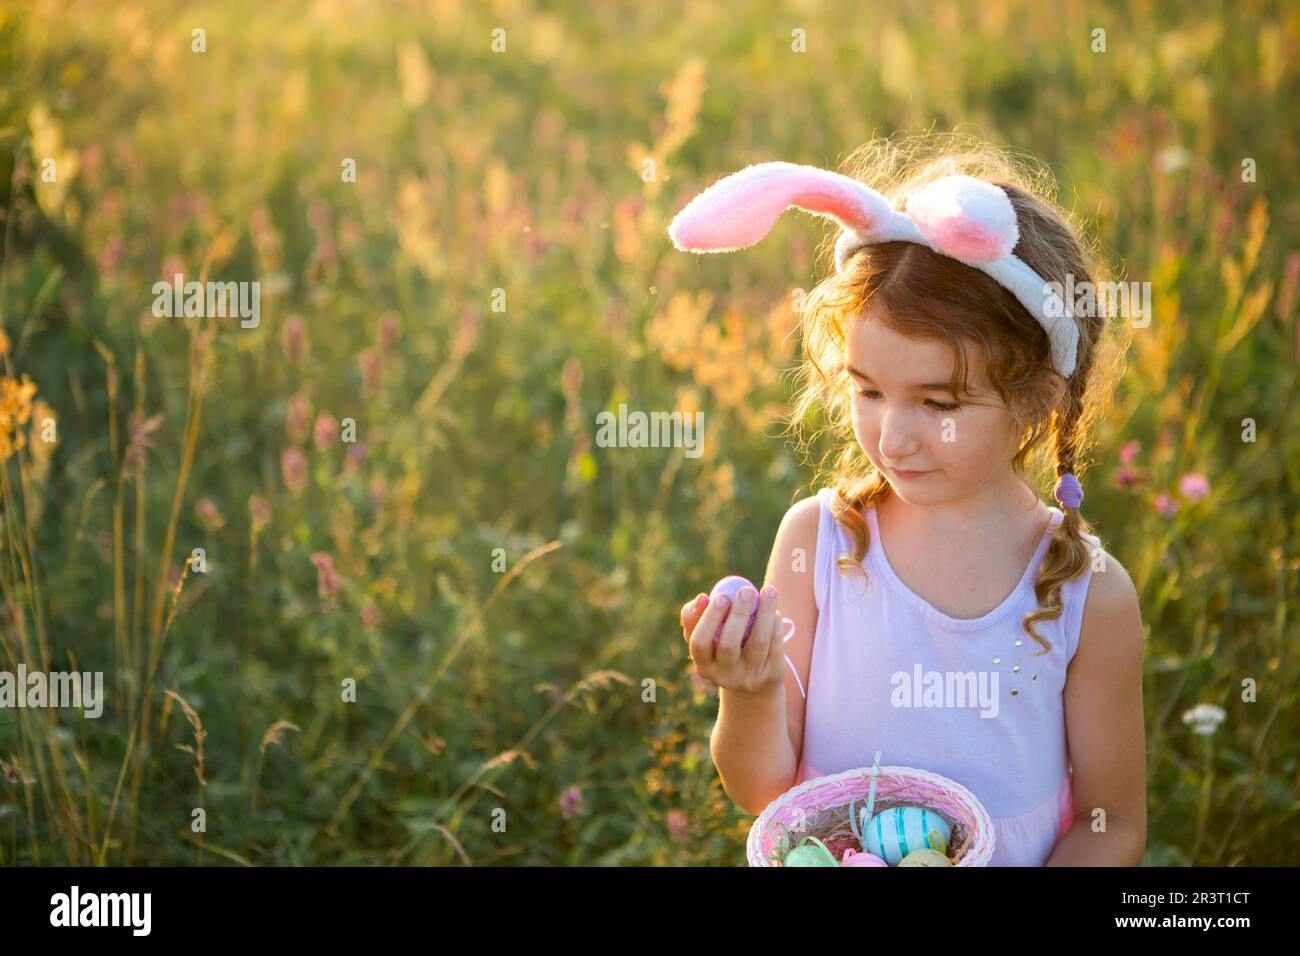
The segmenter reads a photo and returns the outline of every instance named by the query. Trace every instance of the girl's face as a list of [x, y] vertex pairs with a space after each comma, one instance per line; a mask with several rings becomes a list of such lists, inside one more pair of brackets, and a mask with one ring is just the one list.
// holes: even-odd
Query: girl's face
[[877, 320], [862, 317], [853, 323], [848, 333], [848, 360], [854, 434], [867, 457], [887, 478], [894, 492], [905, 502], [921, 505], [943, 504], [990, 494], [996, 498], [1009, 482], [1017, 480], [1010, 468], [1019, 440], [1014, 420], [984, 379], [983, 359], [976, 349], [967, 349], [969, 384], [975, 399], [959, 402], [946, 385], [953, 371], [953, 359], [946, 344], [903, 337]]

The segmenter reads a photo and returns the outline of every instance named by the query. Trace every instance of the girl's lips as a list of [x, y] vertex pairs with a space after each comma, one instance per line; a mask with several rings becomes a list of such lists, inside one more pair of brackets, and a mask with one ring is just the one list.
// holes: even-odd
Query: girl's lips
[[934, 470], [924, 471], [904, 471], [906, 470], [893, 469], [893, 473], [899, 477], [908, 479], [921, 477], [929, 474]]

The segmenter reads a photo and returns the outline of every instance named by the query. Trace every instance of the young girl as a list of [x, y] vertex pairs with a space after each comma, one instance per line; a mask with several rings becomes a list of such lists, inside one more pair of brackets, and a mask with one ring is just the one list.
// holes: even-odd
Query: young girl
[[[991, 865], [1138, 865], [1146, 842], [1145, 757], [1141, 680], [1143, 630], [1135, 587], [1081, 515], [1082, 489], [1077, 478], [1100, 396], [1112, 389], [1126, 342], [1104, 314], [1063, 301], [1062, 289], [1083, 289], [1094, 274], [1074, 227], [1045, 193], [1046, 176], [1030, 176], [989, 147], [955, 150], [947, 139], [926, 162], [915, 159], [917, 145], [876, 141], [862, 150], [854, 177], [787, 163], [764, 163], [723, 179], [691, 202], [669, 228], [678, 249], [728, 251], [758, 242], [791, 204], [840, 222], [835, 271], [808, 294], [801, 312], [804, 353], [794, 424], [818, 406], [838, 444], [830, 485], [791, 507], [777, 531], [751, 637], [740, 643], [756, 595], [742, 592], [733, 609], [702, 594], [682, 609], [683, 630], [696, 672], [721, 688], [711, 751], [727, 794], [751, 814], [805, 779], [881, 762], [937, 771], [970, 789], [991, 815], [997, 841]], [[1051, 455], [1058, 508], [1041, 502], [1027, 462], [1035, 451]], [[793, 638], [781, 644], [781, 616], [794, 621]]]

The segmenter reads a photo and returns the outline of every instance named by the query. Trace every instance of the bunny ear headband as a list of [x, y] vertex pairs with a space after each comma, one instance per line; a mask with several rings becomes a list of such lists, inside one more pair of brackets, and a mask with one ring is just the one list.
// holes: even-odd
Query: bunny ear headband
[[904, 212], [895, 211], [880, 193], [850, 177], [813, 166], [765, 161], [724, 177], [693, 198], [675, 217], [667, 230], [679, 251], [728, 252], [753, 245], [767, 235], [786, 208], [792, 205], [838, 222], [843, 227], [835, 246], [836, 271], [842, 272], [851, 255], [865, 245], [893, 241], [915, 242], [985, 273], [1012, 293], [1047, 332], [1050, 341], [1053, 366], [1067, 380], [1075, 370], [1078, 329], [1066, 304], [1031, 267], [1011, 252], [1020, 238], [1016, 216], [1007, 193], [991, 183], [965, 175], [948, 176], [931, 182], [907, 198]]

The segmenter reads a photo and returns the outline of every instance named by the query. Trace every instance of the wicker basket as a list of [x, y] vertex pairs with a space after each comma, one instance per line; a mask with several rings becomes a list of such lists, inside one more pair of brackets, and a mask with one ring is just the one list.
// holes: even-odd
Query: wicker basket
[[[839, 860], [847, 847], [859, 848], [850, 826], [849, 804], [853, 802], [855, 814], [866, 806], [871, 783], [870, 768], [860, 768], [810, 779], [788, 790], [765, 808], [751, 827], [747, 842], [747, 854], [749, 866], [780, 866], [781, 844], [787, 849], [809, 834], [821, 839]], [[949, 778], [917, 768], [897, 766], [881, 766], [877, 779], [874, 813], [901, 804], [924, 806], [937, 812], [953, 825], [947, 853], [957, 866], [987, 866], [995, 848], [995, 836], [990, 815], [969, 790]]]

